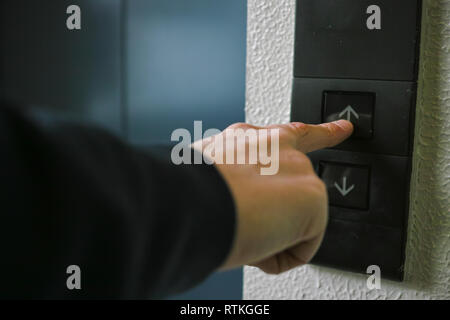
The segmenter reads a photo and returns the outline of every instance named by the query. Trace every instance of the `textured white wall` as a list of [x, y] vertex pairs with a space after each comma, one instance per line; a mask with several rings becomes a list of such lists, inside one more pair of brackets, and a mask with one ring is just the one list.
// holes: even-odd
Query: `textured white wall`
[[[411, 198], [411, 209], [408, 231], [406, 270], [406, 281], [402, 284], [382, 280], [382, 289], [369, 291], [366, 287], [366, 276], [314, 266], [306, 266], [278, 276], [268, 276], [254, 268], [246, 267], [244, 273], [244, 298], [249, 299], [400, 299], [431, 298], [450, 299], [450, 0], [424, 0], [420, 78], [417, 110], [416, 133]], [[293, 55], [295, 0], [248, 0], [248, 37], [247, 100], [246, 113], [248, 122], [254, 124], [284, 123], [289, 121]]]

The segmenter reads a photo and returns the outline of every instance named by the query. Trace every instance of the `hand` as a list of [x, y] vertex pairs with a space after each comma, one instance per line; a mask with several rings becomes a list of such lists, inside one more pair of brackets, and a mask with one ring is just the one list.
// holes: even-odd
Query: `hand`
[[[242, 124], [233, 125], [216, 137], [221, 137], [225, 143], [224, 155], [231, 150], [226, 135], [228, 129], [257, 129], [279, 129], [279, 170], [277, 174], [270, 176], [261, 175], [260, 169], [262, 165], [215, 164], [229, 185], [237, 210], [237, 226], [234, 244], [228, 257], [223, 266], [223, 270], [243, 265], [253, 265], [270, 274], [278, 274], [307, 263], [313, 258], [322, 241], [328, 218], [328, 201], [326, 187], [316, 174], [309, 159], [305, 154], [320, 149], [337, 145], [350, 136], [354, 130], [352, 124], [344, 119], [336, 122], [317, 125], [308, 125], [300, 123], [272, 126], [265, 128]], [[210, 143], [215, 143], [216, 139], [208, 139], [200, 142], [204, 147]], [[240, 141], [249, 149], [252, 142]], [[236, 143], [231, 146], [234, 152], [237, 148]], [[198, 142], [194, 147], [199, 148]]]

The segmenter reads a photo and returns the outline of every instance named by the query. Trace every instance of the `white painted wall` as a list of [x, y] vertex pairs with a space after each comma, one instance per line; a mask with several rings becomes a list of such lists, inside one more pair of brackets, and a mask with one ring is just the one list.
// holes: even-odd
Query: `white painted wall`
[[[306, 266], [278, 276], [269, 276], [252, 267], [246, 267], [244, 273], [244, 299], [406, 299], [429, 298], [450, 299], [450, 0], [424, 0], [420, 78], [412, 184], [406, 263], [405, 268], [406, 280], [403, 284], [382, 280], [382, 289], [369, 291], [366, 287], [366, 276], [315, 266]], [[248, 43], [246, 116], [249, 123], [261, 125], [272, 123], [285, 123], [289, 121], [293, 58], [295, 0], [248, 0]]]

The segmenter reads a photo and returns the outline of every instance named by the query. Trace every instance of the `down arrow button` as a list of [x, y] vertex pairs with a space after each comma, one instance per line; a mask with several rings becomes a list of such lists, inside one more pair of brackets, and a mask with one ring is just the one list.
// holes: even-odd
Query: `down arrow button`
[[335, 206], [365, 210], [369, 208], [369, 185], [370, 167], [362, 165], [346, 164], [323, 161], [319, 163], [319, 175], [327, 187], [330, 205]]

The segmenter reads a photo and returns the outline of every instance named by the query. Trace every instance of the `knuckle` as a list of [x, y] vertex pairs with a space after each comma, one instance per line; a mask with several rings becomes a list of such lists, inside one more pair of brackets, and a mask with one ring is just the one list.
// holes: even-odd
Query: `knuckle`
[[285, 158], [289, 164], [294, 166], [294, 167], [298, 169], [297, 171], [304, 174], [309, 175], [313, 173], [314, 169], [311, 161], [308, 156], [307, 156], [303, 153], [293, 148], [290, 149], [290, 150], [285, 153]]
[[328, 123], [326, 127], [327, 129], [328, 136], [331, 137], [331, 138], [336, 136], [343, 132], [343, 128], [338, 125], [335, 123]]
[[309, 134], [310, 130], [310, 126], [304, 123], [298, 122], [292, 122], [294, 123], [290, 123], [289, 126], [294, 133], [301, 138], [306, 136]]
[[327, 196], [327, 188], [325, 184], [318, 176], [314, 174], [315, 175], [310, 178], [309, 184], [311, 191], [314, 195], [319, 201], [325, 200], [326, 202]]
[[313, 164], [309, 157], [305, 154], [299, 151], [296, 151], [296, 154], [297, 160], [301, 166], [303, 170], [304, 173], [308, 176], [316, 177], [315, 172]]
[[315, 181], [315, 185], [320, 192], [322, 193], [326, 193], [326, 186], [324, 182], [317, 176], [315, 176], [314, 181]]
[[282, 125], [276, 124], [271, 124], [265, 127], [267, 129], [279, 129], [283, 126]]
[[335, 123], [328, 123], [323, 125], [325, 129], [326, 143], [327, 148], [328, 147], [331, 147], [335, 145], [337, 135], [338, 137], [343, 129]]
[[283, 272], [279, 269], [273, 269], [265, 268], [267, 269], [263, 269], [263, 272], [267, 274], [267, 275], [276, 276], [283, 274], [281, 273]]
[[327, 227], [328, 223], [328, 211], [327, 206], [323, 206], [318, 212], [316, 218], [316, 222], [318, 233], [319, 234], [323, 234], [325, 231]]
[[310, 158], [303, 153], [301, 153], [303, 157], [303, 159], [305, 166], [308, 171], [307, 172], [315, 176], [315, 172], [313, 164]]
[[291, 122], [286, 128], [286, 134], [288, 137], [288, 139], [295, 148], [299, 148], [302, 141], [305, 138], [310, 134], [311, 130], [311, 126], [304, 123], [298, 122]]
[[249, 125], [245, 123], [239, 122], [241, 123], [235, 123], [227, 127], [226, 130], [233, 129], [245, 129], [250, 128], [250, 125]]
[[333, 123], [328, 123], [326, 126], [326, 132], [328, 137], [332, 137], [336, 134], [337, 128], [337, 126]]
[[307, 130], [308, 126], [308, 125], [302, 122], [293, 122], [289, 124], [291, 128], [297, 132], [303, 132]]
[[314, 209], [310, 212], [312, 215], [311, 228], [311, 232], [316, 236], [322, 234], [325, 230], [327, 226], [328, 222], [328, 200], [327, 189], [325, 184], [322, 180], [317, 177], [310, 180], [309, 187], [309, 191], [308, 195], [310, 196], [311, 204]]
[[316, 186], [318, 194], [319, 207], [318, 216], [319, 229], [323, 231], [326, 227], [328, 218], [328, 197], [327, 188], [325, 184], [321, 179], [317, 178]]

